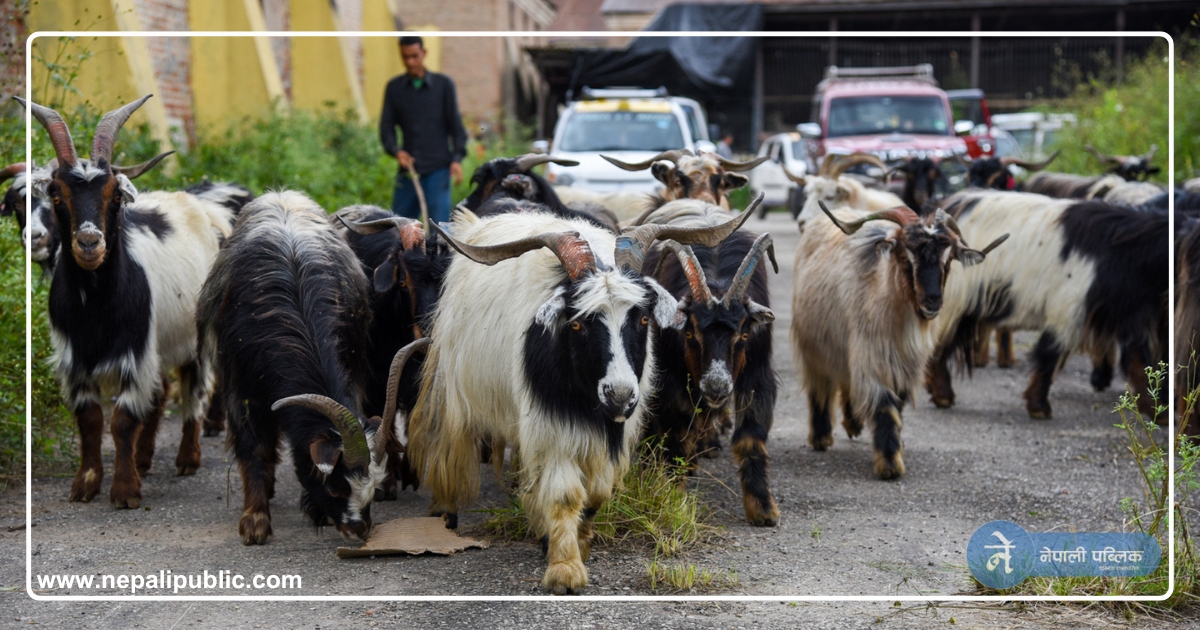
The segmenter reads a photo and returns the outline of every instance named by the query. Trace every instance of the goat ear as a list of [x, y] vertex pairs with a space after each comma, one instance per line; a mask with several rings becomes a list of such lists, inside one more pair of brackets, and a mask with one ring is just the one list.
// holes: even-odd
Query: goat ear
[[682, 329], [687, 319], [686, 307], [688, 301], [678, 301], [656, 281], [650, 278], [645, 278], [646, 283], [655, 293], [655, 302], [653, 306], [653, 316], [656, 322], [660, 327], [665, 329], [669, 328], [677, 330]]
[[876, 243], [875, 246], [876, 252], [881, 256], [888, 256], [893, 248], [897, 243], [895, 239], [891, 238], [886, 238]]
[[652, 164], [650, 169], [652, 174], [655, 178], [669, 188], [672, 183], [670, 178], [674, 169], [674, 164], [666, 160], [661, 160]]
[[341, 453], [341, 446], [335, 443], [326, 434], [320, 434], [310, 444], [310, 455], [315, 465], [322, 475], [326, 477], [331, 474]]
[[555, 290], [551, 298], [540, 307], [535, 316], [535, 322], [542, 325], [547, 330], [552, 331], [556, 326], [566, 306], [565, 293], [566, 295], [566, 288], [560, 285]]
[[126, 175], [119, 173], [115, 175], [118, 183], [118, 189], [121, 195], [123, 202], [130, 203], [136, 200], [138, 193], [137, 189]]
[[747, 307], [751, 319], [756, 326], [764, 325], [775, 321], [775, 315], [771, 309], [752, 300], [748, 300]]
[[833, 201], [837, 202], [849, 199], [852, 193], [851, 189], [839, 181], [836, 186], [836, 194]]
[[51, 177], [48, 171], [42, 169], [32, 171], [28, 181], [33, 190], [33, 196], [48, 197], [48, 189]]
[[389, 292], [395, 284], [397, 279], [397, 272], [398, 266], [394, 256], [389, 256], [375, 271], [373, 277], [373, 284], [375, 292], [380, 294]]
[[959, 247], [956, 257], [965, 268], [983, 262], [985, 258], [985, 254], [977, 250], [964, 247]]
[[733, 190], [741, 188], [745, 186], [749, 183], [749, 179], [747, 176], [737, 173], [725, 173], [722, 178], [721, 183], [722, 190]]

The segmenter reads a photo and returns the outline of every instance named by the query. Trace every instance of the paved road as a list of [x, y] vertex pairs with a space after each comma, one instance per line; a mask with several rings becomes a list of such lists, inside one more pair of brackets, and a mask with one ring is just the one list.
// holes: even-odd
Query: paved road
[[[771, 482], [782, 516], [777, 528], [754, 528], [744, 522], [735, 468], [728, 450], [705, 462], [696, 483], [712, 510], [711, 523], [724, 529], [720, 539], [670, 560], [738, 575], [738, 585], [721, 593], [754, 595], [953, 594], [972, 591], [962, 551], [976, 527], [993, 519], [1012, 519], [1031, 531], [1067, 530], [1100, 531], [1121, 529], [1120, 498], [1140, 495], [1136, 471], [1109, 413], [1117, 394], [1090, 390], [1086, 358], [1072, 357], [1052, 390], [1053, 421], [1030, 421], [1020, 398], [1029, 369], [1023, 358], [1013, 369], [986, 368], [959, 382], [959, 404], [952, 410], [937, 410], [922, 396], [904, 413], [906, 476], [895, 482], [878, 481], [872, 474], [870, 440], [849, 440], [836, 424], [835, 445], [821, 454], [807, 447], [807, 410], [787, 348], [792, 254], [797, 237], [794, 225], [778, 212], [764, 222], [753, 218], [748, 229], [772, 231], [781, 269], [772, 279], [778, 353], [775, 359], [783, 385], [770, 438]], [[255, 593], [286, 595], [537, 594], [543, 561], [535, 544], [496, 542], [487, 551], [472, 550], [455, 556], [338, 560], [333, 552], [341, 540], [333, 529], [314, 530], [296, 508], [300, 488], [286, 462], [280, 467], [273, 513], [274, 540], [267, 546], [243, 547], [236, 532], [241, 508], [240, 478], [220, 438], [203, 438], [204, 465], [194, 477], [176, 478], [171, 471], [180, 422], [173, 414], [164, 421], [154, 465], [143, 486], [143, 510], [115, 511], [106, 503], [67, 503], [70, 478], [36, 478], [33, 485], [33, 574], [78, 572], [87, 574], [228, 571], [237, 574], [298, 574], [304, 580], [298, 592], [266, 589]], [[894, 612], [887, 604], [669, 603], [640, 604], [226, 603], [36, 603], [15, 592], [3, 600], [0, 627], [31, 618], [89, 626], [193, 627], [215, 623], [334, 627], [370, 623], [429, 626], [484, 625], [600, 627], [683, 623], [700, 627], [776, 626], [803, 618], [820, 627], [864, 627]], [[1045, 607], [1024, 613], [959, 609], [912, 610], [885, 617], [886, 626], [924, 627], [956, 617], [979, 627], [1035, 625], [1052, 620], [1067, 624], [1108, 624], [1104, 613]], [[590, 595], [650, 594], [644, 570], [651, 557], [644, 549], [613, 545], [597, 549], [590, 562]], [[22, 491], [0, 493], [0, 557], [14, 559], [0, 586], [23, 588], [24, 531], [5, 532], [6, 527], [24, 522]], [[376, 521], [424, 514], [429, 496], [425, 491], [372, 507]], [[483, 504], [501, 504], [504, 493], [489, 472], [483, 471]], [[485, 520], [483, 513], [466, 513], [459, 516], [467, 529]], [[1017, 336], [1017, 351], [1023, 355], [1035, 338], [1028, 333]], [[106, 444], [106, 491], [112, 467], [111, 441]]]

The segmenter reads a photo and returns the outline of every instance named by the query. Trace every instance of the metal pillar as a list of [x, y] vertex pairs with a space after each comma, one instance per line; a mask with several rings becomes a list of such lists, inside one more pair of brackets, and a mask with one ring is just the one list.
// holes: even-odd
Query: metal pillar
[[[971, 87], [976, 88], [980, 87], [979, 77], [981, 40], [979, 36], [972, 36], [971, 41], [970, 74], [970, 83]], [[977, 12], [972, 15], [972, 30], [977, 32], [981, 30], [981, 15]]]

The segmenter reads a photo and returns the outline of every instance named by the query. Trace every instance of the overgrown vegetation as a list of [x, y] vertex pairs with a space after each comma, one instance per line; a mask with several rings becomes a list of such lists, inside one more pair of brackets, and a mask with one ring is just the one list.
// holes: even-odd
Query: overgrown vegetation
[[[1046, 107], [1046, 111], [1073, 113], [1079, 121], [1078, 126], [1061, 129], [1054, 147], [1064, 150], [1053, 165], [1052, 170], [1092, 175], [1105, 170], [1095, 157], [1082, 149], [1089, 144], [1108, 155], [1142, 155], [1154, 144], [1159, 147], [1154, 163], [1162, 168], [1162, 172], [1150, 179], [1163, 183], [1167, 181], [1169, 120], [1168, 111], [1169, 75], [1166, 42], [1158, 42], [1142, 58], [1125, 63], [1123, 80], [1118, 82], [1114, 68], [1079, 82], [1074, 95], [1062, 103]], [[1176, 41], [1175, 72], [1175, 176], [1177, 180], [1200, 176], [1200, 109], [1194, 105], [1200, 101], [1200, 38], [1190, 37]]]
[[[594, 545], [642, 544], [658, 557], [670, 557], [712, 537], [719, 530], [707, 523], [708, 509], [700, 500], [698, 491], [687, 488], [684, 482], [686, 471], [680, 463], [664, 461], [661, 446], [655, 446], [648, 441], [641, 444], [641, 455], [630, 468], [612, 498], [601, 507], [594, 520]], [[483, 510], [491, 516], [482, 527], [488, 534], [514, 540], [533, 540], [534, 536], [518, 497], [513, 495], [507, 505]]]
[[[1165, 403], [1168, 370], [1164, 363], [1156, 369], [1147, 368], [1150, 395], [1155, 403], [1155, 419], [1147, 419], [1138, 412], [1137, 395], [1123, 393], [1113, 410], [1122, 420], [1114, 426], [1124, 432], [1127, 446], [1139, 471], [1143, 495], [1139, 498], [1127, 497], [1120, 502], [1127, 530], [1154, 536], [1163, 550], [1163, 560], [1152, 574], [1142, 577], [1102, 577], [1030, 578], [1011, 590], [997, 591], [979, 587], [990, 594], [1046, 595], [1057, 596], [1080, 595], [1085, 596], [1108, 595], [1153, 596], [1167, 593], [1170, 578], [1168, 559], [1170, 537], [1175, 539], [1175, 587], [1170, 597], [1162, 602], [1113, 602], [1109, 605], [1125, 612], [1150, 610], [1169, 613], [1197, 607], [1200, 603], [1200, 560], [1193, 535], [1196, 498], [1200, 496], [1200, 441], [1185, 436], [1186, 423], [1177, 421], [1175, 435], [1168, 435], [1158, 423], [1169, 412]], [[1192, 383], [1182, 400], [1186, 418], [1192, 412], [1200, 395], [1200, 390]], [[1169, 447], [1174, 442], [1174, 503], [1171, 498]], [[1168, 516], [1174, 513], [1174, 531], [1168, 527]]]
[[651, 590], [657, 592], [668, 592], [683, 593], [697, 590], [708, 591], [738, 587], [740, 583], [739, 575], [732, 569], [721, 571], [699, 568], [694, 564], [664, 564], [655, 560], [647, 565], [647, 581]]

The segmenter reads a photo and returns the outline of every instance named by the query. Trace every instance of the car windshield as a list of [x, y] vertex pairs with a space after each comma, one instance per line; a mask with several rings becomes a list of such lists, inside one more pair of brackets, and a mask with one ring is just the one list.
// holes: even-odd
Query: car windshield
[[792, 151], [793, 159], [799, 161], [804, 161], [807, 157], [807, 150], [804, 141], [794, 141], [792, 144]]
[[617, 151], [660, 151], [678, 149], [684, 146], [683, 134], [676, 117], [669, 113], [616, 111], [618, 112], [591, 112], [575, 113], [567, 121], [558, 150], [570, 152]]
[[941, 135], [951, 135], [942, 100], [935, 96], [868, 96], [839, 98], [833, 99], [830, 104], [827, 137], [833, 137], [874, 134], [901, 133]]

